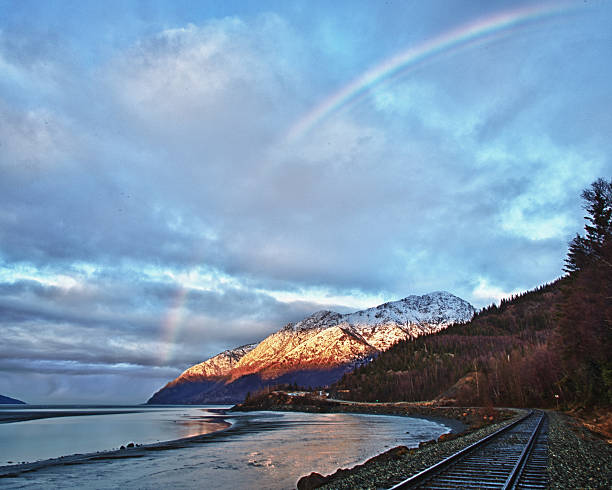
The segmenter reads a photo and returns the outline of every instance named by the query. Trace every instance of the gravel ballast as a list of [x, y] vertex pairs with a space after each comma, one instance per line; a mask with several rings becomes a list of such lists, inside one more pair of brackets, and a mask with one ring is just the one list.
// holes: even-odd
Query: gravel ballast
[[570, 417], [561, 413], [549, 411], [549, 460], [548, 464], [550, 483], [550, 488], [559, 489], [589, 488], [606, 489], [612, 488], [612, 446], [603, 440], [598, 438]]
[[[567, 415], [549, 411], [549, 456], [548, 467], [549, 487], [557, 489], [596, 488], [612, 488], [612, 446], [595, 436]], [[389, 457], [376, 457], [365, 463], [348, 470], [340, 470], [325, 479], [324, 484], [315, 488], [332, 489], [372, 489], [389, 488], [394, 484], [436, 463], [520, 417], [518, 414], [514, 419], [490, 425], [454, 439], [428, 444], [418, 449], [396, 449], [389, 452]]]
[[372, 489], [389, 488], [399, 481], [408, 477], [432, 465], [471, 444], [522, 416], [523, 414], [504, 422], [492, 424], [463, 436], [453, 439], [426, 445], [418, 449], [410, 449], [392, 459], [379, 461], [375, 458], [350, 470], [341, 470], [333, 475], [331, 480], [319, 488], [328, 489]]

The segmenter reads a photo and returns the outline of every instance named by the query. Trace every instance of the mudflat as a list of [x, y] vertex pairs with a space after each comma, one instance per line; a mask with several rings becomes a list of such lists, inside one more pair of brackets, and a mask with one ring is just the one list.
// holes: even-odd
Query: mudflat
[[[40, 411], [18, 410], [10, 411], [1, 410], [0, 413], [0, 423], [7, 423], [33, 420], [58, 417], [79, 416], [98, 415], [102, 414], [100, 411], [78, 411], [72, 410], [60, 411], [56, 410]], [[103, 414], [117, 414], [138, 413], [138, 410], [119, 410], [115, 411], [105, 411]]]

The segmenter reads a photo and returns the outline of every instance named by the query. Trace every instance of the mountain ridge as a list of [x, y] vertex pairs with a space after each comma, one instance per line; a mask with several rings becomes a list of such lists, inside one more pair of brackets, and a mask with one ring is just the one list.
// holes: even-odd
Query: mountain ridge
[[0, 404], [26, 404], [26, 403], [20, 400], [9, 397], [8, 396], [0, 395]]
[[468, 323], [452, 326], [428, 338], [423, 337], [410, 342], [401, 341], [379, 355], [373, 361], [344, 376], [329, 389], [335, 397], [358, 401], [371, 401], [378, 400], [382, 402], [434, 400], [447, 405], [474, 406], [492, 404], [499, 406], [550, 406], [557, 400], [554, 396], [559, 390], [556, 380], [561, 362], [553, 347], [557, 316], [564, 299], [563, 291], [569, 288], [568, 278], [562, 278], [548, 284], [501, 301], [499, 306], [494, 304], [481, 310]]
[[319, 310], [297, 322], [290, 322], [261, 341], [225, 351], [189, 368], [152, 396], [147, 403], [204, 403], [241, 401], [249, 390], [254, 391], [281, 381], [302, 384], [309, 381], [318, 385], [327, 385], [338, 379], [340, 375], [384, 351], [399, 341], [437, 332], [454, 323], [462, 323], [471, 319], [476, 310], [468, 302], [446, 291], [438, 291], [419, 296], [412, 295], [402, 299], [355, 312], [342, 314], [328, 310]]

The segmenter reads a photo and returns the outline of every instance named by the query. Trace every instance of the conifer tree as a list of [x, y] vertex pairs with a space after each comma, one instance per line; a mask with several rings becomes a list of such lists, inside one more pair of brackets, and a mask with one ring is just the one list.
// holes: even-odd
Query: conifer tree
[[599, 258], [605, 242], [611, 239], [612, 235], [612, 178], [609, 182], [600, 178], [591, 184], [590, 188], [585, 189], [581, 195], [584, 202], [584, 208], [588, 214], [585, 218], [587, 222], [585, 226], [586, 235], [583, 237], [577, 234], [570, 243], [566, 261], [565, 271], [571, 273], [581, 270], [591, 261]]
[[572, 282], [566, 289], [564, 302], [561, 308], [558, 323], [558, 347], [564, 361], [565, 372], [562, 384], [566, 390], [574, 394], [575, 403], [580, 403], [586, 406], [612, 403], [612, 363], [610, 356], [612, 345], [612, 179], [608, 182], [599, 178], [589, 188], [584, 190], [582, 194], [587, 212], [584, 238], [577, 235], [570, 244], [566, 269], [570, 273]]

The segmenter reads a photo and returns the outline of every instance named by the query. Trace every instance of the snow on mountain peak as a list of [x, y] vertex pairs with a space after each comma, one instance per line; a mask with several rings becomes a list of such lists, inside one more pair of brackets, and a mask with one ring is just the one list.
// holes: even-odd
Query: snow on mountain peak
[[[318, 311], [296, 323], [291, 323], [257, 343], [228, 350], [202, 363], [193, 366], [153, 396], [149, 402], [184, 402], [188, 400], [202, 402], [225, 400], [229, 397], [243, 398], [247, 390], [282, 378], [287, 382], [291, 380], [311, 383], [313, 378], [308, 377], [314, 372], [323, 373], [316, 383], [323, 384], [334, 382], [342, 373], [379, 352], [385, 351], [397, 342], [422, 335], [435, 333], [456, 322], [465, 322], [471, 319], [475, 311], [469, 303], [445, 291], [438, 291], [420, 296], [415, 295], [353, 313], [343, 314], [327, 310]], [[199, 393], [203, 385], [189, 385], [205, 381], [212, 383], [209, 387], [212, 391]], [[252, 379], [244, 377], [256, 374]]]
[[305, 319], [295, 324], [290, 324], [294, 330], [300, 330], [312, 328], [324, 328], [337, 325], [341, 323], [347, 323], [356, 327], [361, 327], [393, 323], [404, 325], [415, 324], [415, 325], [430, 324], [446, 326], [456, 322], [465, 322], [470, 320], [476, 311], [469, 303], [446, 291], [437, 291], [423, 295], [412, 295], [399, 300], [382, 304], [378, 306], [343, 315], [326, 310], [318, 311]]
[[259, 343], [254, 343], [237, 347], [233, 349], [229, 349], [203, 362], [190, 367], [181, 374], [178, 378], [185, 378], [202, 376], [215, 377], [226, 376], [231, 370], [242, 358], [256, 347]]
[[[399, 300], [352, 313], [342, 314], [327, 310], [318, 311], [296, 323], [289, 323], [281, 331], [290, 336], [301, 335], [341, 326], [346, 332], [351, 331], [365, 342], [378, 350], [385, 350], [400, 340], [421, 335], [434, 333], [452, 324], [470, 321], [476, 310], [466, 301], [446, 291], [436, 291], [422, 296], [412, 295]], [[248, 358], [257, 356], [259, 351], [255, 350]]]
[[309, 330], [315, 328], [324, 328], [334, 326], [341, 322], [342, 316], [338, 313], [328, 310], [321, 310], [316, 312], [296, 323], [291, 323], [286, 326], [285, 329], [289, 329], [294, 331]]
[[334, 327], [338, 327], [376, 349], [385, 350], [398, 341], [407, 338], [436, 332], [455, 322], [464, 322], [470, 320], [475, 312], [474, 308], [467, 302], [452, 294], [444, 291], [438, 291], [420, 296], [414, 295], [393, 302], [388, 302], [378, 306], [348, 314], [342, 314], [328, 310], [320, 310], [296, 323], [290, 323], [261, 342], [228, 350], [185, 371], [182, 376], [204, 375], [221, 376], [237, 368], [240, 373], [252, 372], [255, 368], [275, 362], [286, 353], [295, 348], [312, 335], [316, 335], [321, 331]]

